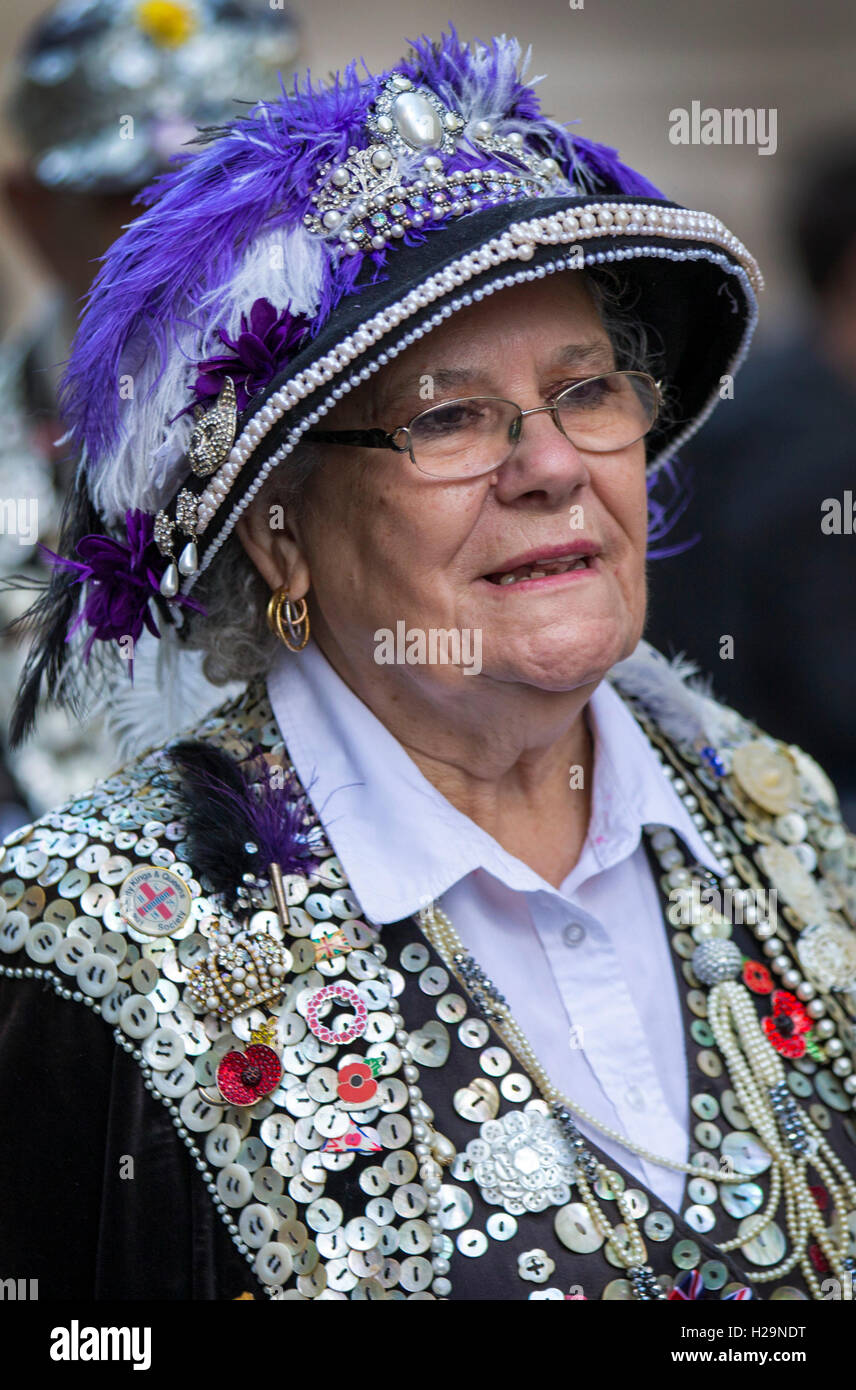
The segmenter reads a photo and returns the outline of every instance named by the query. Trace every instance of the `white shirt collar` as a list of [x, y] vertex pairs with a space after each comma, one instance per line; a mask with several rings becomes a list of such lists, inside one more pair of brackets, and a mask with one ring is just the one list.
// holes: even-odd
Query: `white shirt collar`
[[337, 675], [314, 642], [297, 656], [281, 652], [268, 678], [268, 697], [291, 759], [368, 920], [378, 925], [401, 920], [436, 899], [472, 871], [483, 869], [515, 890], [557, 892], [566, 898], [588, 878], [634, 853], [644, 824], [666, 824], [676, 831], [696, 858], [719, 876], [726, 871], [702, 838], [683, 803], [664, 775], [648, 740], [616, 691], [604, 680], [593, 693], [588, 706], [595, 749], [591, 820], [580, 860], [558, 890], [499, 845], [489, 834], [453, 806], [426, 778], [391, 733]]

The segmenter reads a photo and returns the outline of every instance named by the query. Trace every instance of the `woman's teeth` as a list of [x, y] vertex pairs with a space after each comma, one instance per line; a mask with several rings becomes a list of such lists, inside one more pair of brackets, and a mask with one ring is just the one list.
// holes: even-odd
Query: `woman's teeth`
[[589, 567], [589, 557], [582, 556], [566, 560], [562, 560], [546, 564], [541, 564], [536, 567], [524, 566], [510, 572], [497, 575], [489, 576], [490, 582], [500, 585], [506, 585], [530, 579], [538, 579], [579, 569]]

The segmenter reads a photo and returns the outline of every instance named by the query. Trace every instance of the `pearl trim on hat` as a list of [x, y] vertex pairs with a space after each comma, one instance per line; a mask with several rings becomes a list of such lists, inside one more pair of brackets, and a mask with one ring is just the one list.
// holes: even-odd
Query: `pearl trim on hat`
[[[312, 427], [343, 395], [461, 307], [499, 288], [558, 270], [645, 256], [660, 256], [675, 260], [708, 258], [739, 277], [750, 292], [764, 285], [757, 263], [740, 241], [713, 214], [615, 202], [590, 205], [581, 211], [571, 209], [509, 225], [507, 230], [428, 278], [393, 305], [379, 312], [324, 356], [273, 394], [245, 427], [225, 462], [198, 499], [196, 533], [202, 536], [224, 502], [248, 459], [279, 420], [319, 387], [342, 372], [374, 344], [421, 309], [490, 268], [512, 260], [529, 261], [537, 246], [619, 235], [652, 235], [700, 241], [726, 249], [741, 267], [703, 249], [678, 251], [652, 246], [585, 255], [574, 247], [574, 255], [545, 267], [521, 271], [447, 304], [423, 327], [405, 335], [398, 343], [332, 391], [327, 400], [291, 431], [284, 442], [267, 461], [184, 586], [186, 593], [207, 567], [275, 466], [292, 452], [304, 431]], [[670, 454], [697, 429], [716, 404], [715, 394], [702, 414], [669, 447]], [[659, 458], [649, 465], [649, 473], [659, 468]], [[752, 336], [747, 329], [744, 344]]]

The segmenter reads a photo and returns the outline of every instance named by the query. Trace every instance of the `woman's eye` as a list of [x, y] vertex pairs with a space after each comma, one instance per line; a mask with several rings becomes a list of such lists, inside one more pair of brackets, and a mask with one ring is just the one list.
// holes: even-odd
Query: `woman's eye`
[[482, 412], [477, 408], [467, 404], [455, 404], [438, 408], [422, 418], [419, 423], [420, 429], [429, 432], [445, 433], [468, 427], [476, 423], [480, 418]]
[[584, 381], [572, 388], [566, 388], [553, 399], [557, 402], [569, 408], [580, 408], [596, 406], [603, 403], [609, 393], [609, 388], [607, 383], [601, 379], [590, 381]]

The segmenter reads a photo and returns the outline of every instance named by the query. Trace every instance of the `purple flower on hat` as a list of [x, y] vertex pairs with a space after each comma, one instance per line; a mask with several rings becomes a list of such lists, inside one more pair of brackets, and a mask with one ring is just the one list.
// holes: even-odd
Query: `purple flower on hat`
[[241, 315], [241, 332], [233, 341], [222, 328], [217, 331], [219, 339], [231, 352], [201, 362], [194, 388], [197, 404], [209, 405], [220, 394], [228, 375], [235, 383], [238, 410], [242, 411], [254, 395], [265, 388], [279, 371], [284, 367], [302, 344], [309, 330], [310, 321], [304, 314], [292, 314], [288, 306], [280, 312], [264, 297], [253, 302], [248, 318], [246, 314]]
[[[87, 594], [82, 611], [69, 629], [66, 642], [84, 621], [92, 629], [83, 650], [87, 663], [95, 640], [117, 640], [129, 636], [136, 642], [145, 628], [157, 637], [160, 633], [149, 608], [149, 601], [159, 594], [159, 585], [167, 562], [160, 554], [153, 540], [154, 517], [145, 511], [134, 509], [125, 513], [127, 543], [102, 534], [87, 534], [77, 543], [76, 550], [81, 560], [62, 557], [43, 545], [38, 546], [52, 560], [52, 565], [76, 571], [72, 583], [88, 584]], [[204, 613], [202, 606], [195, 600], [179, 595], [172, 601]], [[133, 659], [128, 668], [133, 676]]]

